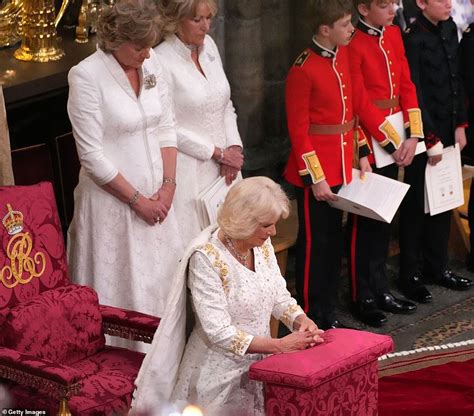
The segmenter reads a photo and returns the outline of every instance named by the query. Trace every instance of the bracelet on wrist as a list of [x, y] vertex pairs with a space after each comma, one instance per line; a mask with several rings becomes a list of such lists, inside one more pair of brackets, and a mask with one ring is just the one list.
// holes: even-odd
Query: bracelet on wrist
[[162, 183], [163, 185], [169, 183], [167, 184], [171, 184], [175, 186], [177, 185], [177, 184], [175, 179], [171, 177], [164, 177]]
[[128, 206], [129, 204], [130, 208], [134, 208], [133, 207], [137, 202], [141, 195], [141, 194], [137, 189], [134, 194], [130, 200], [129, 202], [128, 200]]

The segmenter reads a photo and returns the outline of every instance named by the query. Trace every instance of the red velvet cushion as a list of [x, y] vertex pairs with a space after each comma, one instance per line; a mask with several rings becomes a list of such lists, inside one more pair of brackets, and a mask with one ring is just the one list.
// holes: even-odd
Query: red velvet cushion
[[[145, 354], [120, 348], [106, 347], [101, 352], [84, 360], [75, 363], [74, 368], [83, 375], [81, 392], [70, 399], [69, 404], [70, 409], [73, 414], [83, 416], [116, 415], [126, 414], [130, 407], [135, 379]], [[48, 415], [57, 415], [59, 402], [53, 400], [31, 389], [11, 384], [9, 390], [13, 397], [12, 408], [46, 410]]]
[[388, 336], [362, 331], [343, 329], [335, 329], [324, 332], [325, 342], [310, 349], [293, 353], [273, 355], [251, 365], [249, 372], [249, 378], [269, 383], [309, 389], [364, 365], [393, 350], [393, 340]]
[[[11, 205], [12, 211], [21, 213], [23, 217], [22, 230], [14, 235], [8, 234], [6, 227], [0, 222], [0, 308], [11, 307], [16, 304], [35, 297], [40, 292], [67, 284], [69, 280], [67, 270], [64, 241], [56, 206], [55, 197], [51, 183], [44, 182], [31, 186], [22, 186], [0, 187], [0, 221], [2, 221], [8, 212], [7, 204]], [[45, 260], [39, 259], [34, 265], [35, 271], [41, 271], [44, 263], [44, 272], [38, 277], [34, 277], [26, 284], [18, 283], [17, 279], [11, 277], [9, 270], [11, 263], [7, 249], [10, 241], [19, 241], [21, 233], [28, 234], [32, 244], [31, 251], [27, 257], [32, 258], [38, 253], [42, 253]], [[30, 275], [24, 262], [20, 278], [27, 281]], [[18, 251], [26, 255], [26, 244], [22, 245]]]
[[37, 357], [62, 364], [70, 364], [89, 356], [102, 349], [105, 344], [105, 339], [102, 333], [102, 321], [97, 298], [95, 291], [87, 287], [76, 285], [70, 285], [44, 292], [32, 299], [17, 305], [9, 311], [3, 328], [4, 346]]

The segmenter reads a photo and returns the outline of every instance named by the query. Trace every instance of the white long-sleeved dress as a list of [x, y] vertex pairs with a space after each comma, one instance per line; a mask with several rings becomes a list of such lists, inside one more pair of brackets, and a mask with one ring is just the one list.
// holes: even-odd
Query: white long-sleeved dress
[[172, 35], [154, 49], [163, 67], [165, 76], [168, 81], [174, 104], [174, 108], [177, 124], [178, 150], [177, 179], [178, 184], [175, 197], [175, 208], [182, 237], [185, 245], [201, 232], [195, 204], [195, 200], [199, 193], [219, 177], [220, 167], [212, 158], [214, 147], [226, 148], [233, 145], [243, 146], [237, 127], [236, 116], [231, 99], [230, 87], [223, 69], [219, 53], [216, 45], [210, 36], [206, 36], [199, 54], [199, 61], [205, 76], [198, 70], [191, 58], [191, 52], [176, 35]]
[[248, 270], [234, 258], [218, 238], [216, 230], [211, 237], [208, 243], [197, 249], [190, 259], [188, 281], [196, 322], [185, 349], [171, 401], [177, 403], [196, 403], [203, 409], [205, 414], [237, 416], [264, 415], [263, 384], [248, 379], [248, 369], [252, 363], [263, 358], [263, 354], [245, 354], [254, 336], [270, 337], [269, 321], [272, 315], [292, 328], [294, 319], [303, 312], [286, 288], [286, 283], [280, 272], [271, 243], [269, 238], [261, 247], [254, 248], [255, 271]]
[[140, 91], [137, 98], [125, 73], [113, 56], [99, 49], [72, 69], [68, 76], [69, 88], [68, 111], [81, 164], [79, 182], [74, 192], [75, 209], [73, 219], [68, 232], [68, 253], [71, 278], [74, 282], [91, 286], [97, 290], [101, 303], [136, 310], [155, 315], [161, 316], [165, 307], [170, 285], [182, 250], [176, 219], [172, 208], [162, 225], [151, 226], [138, 217], [130, 207], [101, 188], [119, 173], [144, 196], [151, 197], [162, 185], [163, 167], [160, 148], [165, 147], [176, 147], [175, 125], [168, 88], [154, 54], [145, 61], [140, 71]]

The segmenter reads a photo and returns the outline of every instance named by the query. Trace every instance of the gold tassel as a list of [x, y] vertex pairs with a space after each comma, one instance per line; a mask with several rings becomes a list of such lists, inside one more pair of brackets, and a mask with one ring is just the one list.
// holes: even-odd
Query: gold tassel
[[68, 401], [67, 398], [62, 398], [60, 402], [59, 410], [57, 416], [72, 416], [72, 414], [69, 409], [68, 405]]

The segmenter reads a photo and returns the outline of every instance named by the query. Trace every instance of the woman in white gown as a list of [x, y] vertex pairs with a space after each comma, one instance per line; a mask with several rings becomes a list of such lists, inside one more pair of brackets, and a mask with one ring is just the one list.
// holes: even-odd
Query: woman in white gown
[[[191, 245], [183, 261], [165, 315], [155, 336], [150, 353], [146, 357], [137, 379], [137, 389], [132, 407], [133, 414], [164, 415], [171, 411], [180, 411], [188, 403], [196, 404], [208, 415], [244, 416], [251, 415], [264, 415], [263, 384], [248, 379], [248, 369], [251, 364], [269, 354], [300, 350], [322, 342], [320, 330], [303, 312], [286, 288], [286, 283], [279, 270], [270, 239], [275, 233], [275, 223], [289, 212], [288, 200], [280, 187], [269, 178], [255, 177], [242, 180], [231, 188], [218, 214], [219, 228], [207, 228]], [[196, 323], [185, 347], [186, 268], [189, 264], [187, 282]], [[271, 315], [282, 321], [293, 333], [281, 339], [271, 339], [269, 325]]]
[[68, 232], [68, 254], [71, 278], [74, 282], [91, 286], [97, 290], [101, 303], [140, 311], [159, 316], [163, 314], [172, 277], [177, 267], [182, 246], [172, 205], [175, 188], [176, 150], [175, 125], [168, 88], [155, 55], [150, 47], [160, 39], [155, 7], [144, 0], [120, 0], [110, 9], [104, 12], [99, 23], [97, 51], [70, 70], [68, 110], [81, 164], [79, 183], [75, 191], [75, 213]]
[[181, 235], [186, 246], [201, 230], [195, 201], [200, 192], [206, 188], [220, 176], [225, 176], [228, 184], [232, 183], [243, 165], [242, 144], [237, 127], [236, 116], [230, 97], [230, 89], [216, 45], [208, 33], [211, 21], [217, 10], [215, 0], [159, 0], [164, 22], [163, 34], [166, 39], [154, 50], [163, 66], [173, 99], [177, 123], [178, 155], [177, 180], [182, 186], [177, 189], [175, 200], [175, 208]]

